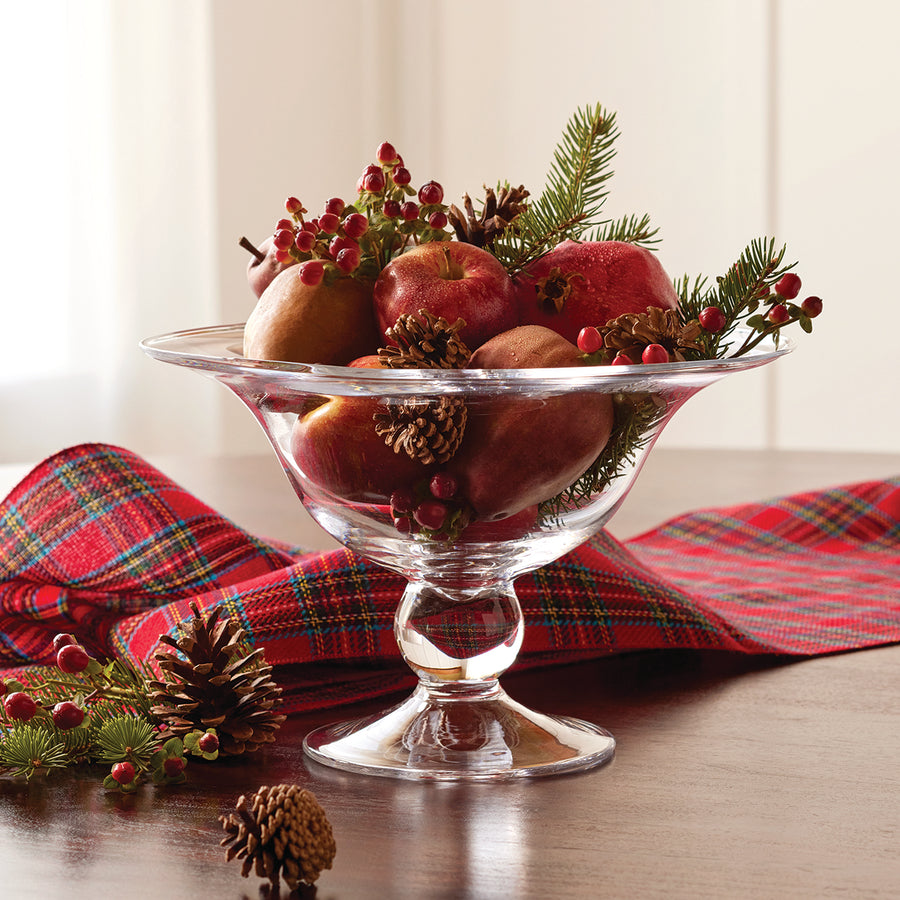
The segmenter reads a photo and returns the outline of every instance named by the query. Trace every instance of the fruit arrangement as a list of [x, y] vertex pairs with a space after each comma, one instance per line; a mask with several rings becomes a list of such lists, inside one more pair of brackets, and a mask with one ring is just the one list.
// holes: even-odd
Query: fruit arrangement
[[[729, 270], [711, 285], [701, 278], [671, 281], [651, 249], [658, 239], [647, 216], [602, 217], [617, 131], [614, 116], [599, 105], [577, 110], [565, 129], [540, 197], [505, 182], [488, 189], [479, 205], [465, 194], [461, 207], [446, 203], [442, 186], [431, 179], [416, 190], [404, 161], [392, 144], [383, 142], [359, 178], [352, 203], [334, 196], [315, 217], [293, 196], [273, 232], [258, 248], [245, 238], [241, 242], [252, 254], [247, 278], [257, 300], [244, 329], [244, 356], [261, 360], [386, 369], [509, 369], [602, 366], [647, 366], [741, 355], [795, 322], [807, 333], [823, 307], [818, 296], [797, 301], [802, 283], [771, 238], [752, 241]], [[290, 452], [305, 478], [344, 502], [387, 505], [397, 529], [430, 540], [480, 539], [530, 528], [544, 516], [576, 506], [610, 483], [620, 462], [635, 452], [665, 405], [659, 397], [586, 391], [558, 395], [529, 408], [528, 400], [501, 399], [469, 409], [464, 398], [450, 395], [398, 402], [362, 397], [323, 397], [296, 410]]]

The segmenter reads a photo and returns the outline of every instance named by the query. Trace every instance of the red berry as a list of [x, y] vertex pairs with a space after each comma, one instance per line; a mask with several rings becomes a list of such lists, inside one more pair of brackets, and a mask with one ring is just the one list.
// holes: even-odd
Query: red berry
[[398, 488], [393, 491], [390, 497], [390, 502], [392, 510], [398, 513], [406, 513], [410, 512], [415, 508], [416, 502], [413, 492], [408, 488]]
[[294, 224], [291, 220], [284, 218], [278, 220], [278, 223], [276, 224], [275, 231], [282, 230], [293, 230]]
[[358, 213], [351, 213], [343, 222], [343, 229], [346, 236], [353, 239], [358, 239], [364, 235], [368, 229], [368, 221], [365, 215]]
[[787, 308], [784, 304], [775, 304], [768, 312], [767, 317], [773, 324], [780, 325], [786, 323], [790, 318], [790, 314]]
[[603, 345], [603, 340], [597, 328], [592, 326], [585, 326], [579, 333], [577, 339], [577, 347], [584, 353], [591, 354], [597, 352]]
[[387, 200], [384, 202], [383, 211], [385, 216], [391, 218], [398, 218], [400, 215], [401, 206], [398, 200]]
[[12, 719], [27, 722], [35, 715], [37, 708], [37, 704], [30, 695], [24, 692], [18, 691], [10, 694], [4, 699], [4, 709], [7, 716]]
[[335, 234], [337, 231], [340, 224], [339, 216], [333, 213], [326, 212], [319, 217], [319, 229], [327, 234]]
[[389, 164], [395, 161], [398, 157], [395, 147], [390, 142], [383, 142], [378, 147], [376, 151], [376, 159], [383, 164]]
[[781, 278], [774, 286], [775, 293], [785, 299], [792, 300], [798, 296], [801, 286], [801, 279], [795, 273], [787, 272]]
[[206, 732], [198, 739], [198, 746], [200, 750], [206, 753], [215, 753], [219, 748], [219, 739], [214, 733]]
[[111, 773], [115, 781], [122, 785], [127, 785], [132, 783], [135, 778], [135, 769], [132, 763], [128, 761], [123, 761], [117, 763], [112, 766]]
[[0, 696], [2, 696], [6, 693], [8, 689], [6, 684], [4, 681], [0, 680]]
[[435, 229], [442, 229], [447, 225], [448, 219], [446, 214], [441, 211], [435, 211], [429, 216], [428, 221], [429, 226]]
[[306, 231], [316, 236], [318, 233], [318, 220], [313, 219], [303, 222], [301, 226], [302, 230]]
[[292, 215], [296, 215], [303, 209], [302, 204], [296, 197], [289, 197], [285, 202], [285, 208], [288, 213]]
[[459, 487], [457, 479], [451, 474], [447, 472], [438, 472], [430, 480], [429, 487], [431, 494], [436, 498], [442, 500], [451, 500], [457, 493]]
[[642, 362], [646, 364], [660, 364], [670, 362], [669, 354], [666, 348], [659, 344], [650, 344], [642, 351]]
[[419, 212], [419, 208], [417, 204], [411, 201], [408, 201], [401, 204], [400, 209], [400, 216], [406, 221], [411, 221], [417, 219]]
[[414, 513], [414, 518], [416, 522], [424, 528], [434, 531], [439, 530], [445, 522], [447, 511], [446, 505], [438, 500], [424, 500], [416, 509]]
[[703, 309], [698, 316], [699, 321], [702, 327], [707, 331], [713, 333], [717, 333], [725, 327], [726, 322], [726, 318], [721, 309], [715, 306], [710, 306]]
[[316, 236], [311, 232], [304, 229], [297, 233], [294, 243], [297, 249], [303, 252], [310, 252], [315, 245], [316, 241]]
[[301, 263], [298, 267], [298, 276], [302, 284], [309, 286], [316, 286], [323, 280], [324, 274], [324, 263], [320, 260], [316, 259]]
[[354, 271], [359, 267], [360, 261], [360, 255], [358, 251], [348, 248], [339, 251], [335, 258], [335, 263], [338, 269], [343, 273], [348, 274]]
[[273, 245], [279, 250], [286, 250], [291, 246], [294, 241], [294, 233], [292, 229], [280, 229], [274, 233], [272, 241]]
[[176, 777], [184, 771], [186, 764], [184, 757], [174, 756], [166, 758], [163, 763], [163, 768], [166, 776], [171, 777]]
[[622, 353], [618, 353], [614, 359], [612, 360], [611, 365], [615, 366], [626, 365], [633, 365], [632, 360], [627, 355]]
[[444, 194], [442, 186], [438, 183], [434, 181], [429, 181], [420, 188], [418, 192], [418, 198], [421, 204], [426, 205], [436, 205], [442, 202]]
[[404, 186], [409, 184], [411, 180], [411, 173], [404, 167], [401, 165], [396, 167], [391, 174], [392, 179], [395, 185], [400, 186]]
[[324, 208], [326, 213], [333, 214], [339, 216], [342, 214], [346, 205], [343, 200], [344, 199], [334, 197], [326, 201]]
[[54, 706], [52, 712], [52, 718], [55, 726], [60, 729], [65, 730], [77, 727], [84, 721], [85, 715], [84, 710], [75, 703], [71, 701], [62, 701]]
[[56, 663], [59, 669], [67, 673], [72, 674], [80, 672], [85, 670], [89, 664], [90, 658], [86, 650], [81, 646], [77, 644], [71, 644], [62, 647], [58, 652], [56, 658]]
[[293, 261], [290, 252], [286, 250], [276, 250], [274, 254], [276, 261], [285, 265], [289, 264]]
[[348, 237], [340, 236], [336, 236], [329, 242], [329, 252], [335, 259], [342, 250], [348, 249], [352, 250], [358, 254], [360, 253], [360, 248], [357, 242]]
[[58, 651], [64, 646], [77, 643], [75, 637], [69, 633], [58, 633], [53, 639], [53, 650]]
[[810, 318], [815, 318], [822, 312], [823, 306], [823, 301], [818, 296], [809, 296], [801, 303], [801, 310]]
[[379, 170], [365, 175], [362, 180], [363, 189], [371, 193], [377, 193], [383, 190], [385, 186], [384, 173]]

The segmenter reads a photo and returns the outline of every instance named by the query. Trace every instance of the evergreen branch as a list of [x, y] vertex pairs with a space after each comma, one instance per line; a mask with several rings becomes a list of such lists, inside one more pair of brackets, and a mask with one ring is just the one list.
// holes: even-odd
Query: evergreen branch
[[607, 197], [606, 183], [613, 174], [610, 165], [615, 153], [613, 146], [618, 135], [614, 113], [609, 113], [598, 104], [584, 109], [579, 108], [570, 120], [556, 149], [543, 194], [516, 218], [515, 226], [507, 229], [495, 240], [494, 253], [511, 273], [517, 271], [561, 241], [569, 238], [578, 239], [590, 228], [602, 224], [597, 218]]
[[644, 214], [639, 219], [636, 215], [625, 216], [618, 220], [609, 220], [599, 225], [590, 233], [585, 238], [590, 241], [618, 241], [632, 243], [649, 248], [651, 245], [659, 243], [658, 228], [650, 228], [650, 215]]

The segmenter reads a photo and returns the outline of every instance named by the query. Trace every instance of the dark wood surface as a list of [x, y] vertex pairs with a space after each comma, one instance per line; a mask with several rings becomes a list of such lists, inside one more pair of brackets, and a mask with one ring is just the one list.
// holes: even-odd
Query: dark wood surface
[[[0, 898], [146, 898], [252, 900], [270, 895], [258, 878], [241, 879], [238, 863], [225, 863], [217, 817], [262, 784], [293, 781], [314, 791], [332, 821], [338, 849], [334, 865], [305, 896], [325, 900], [455, 898], [897, 898], [900, 887], [900, 645], [796, 662], [700, 652], [655, 652], [508, 675], [503, 684], [514, 697], [542, 711], [580, 716], [608, 727], [619, 740], [614, 762], [590, 773], [512, 783], [459, 785], [414, 783], [340, 773], [306, 762], [299, 747], [304, 733], [318, 724], [382, 708], [385, 700], [292, 719], [276, 744], [251, 760], [191, 766], [189, 783], [172, 789], [143, 788], [133, 797], [105, 793], [96, 777], [68, 772], [31, 785], [0, 779]], [[900, 472], [900, 457], [659, 451], [620, 514], [620, 533], [633, 533], [681, 510]], [[223, 461], [159, 460], [160, 466], [250, 529], [286, 540], [318, 541], [272, 462], [261, 458]]]

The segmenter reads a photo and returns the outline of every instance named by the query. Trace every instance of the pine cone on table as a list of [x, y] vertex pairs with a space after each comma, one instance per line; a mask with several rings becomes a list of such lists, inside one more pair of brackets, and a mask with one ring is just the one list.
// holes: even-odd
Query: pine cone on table
[[243, 794], [237, 802], [235, 812], [218, 818], [227, 834], [220, 843], [226, 850], [226, 860], [243, 859], [242, 874], [246, 878], [253, 869], [257, 875], [268, 879], [276, 887], [281, 877], [293, 891], [302, 882], [310, 884], [316, 881], [323, 870], [331, 868], [336, 851], [332, 828], [322, 808], [312, 793], [295, 785], [280, 784], [274, 787], [263, 786], [249, 799]]
[[162, 722], [164, 739], [184, 736], [195, 730], [217, 729], [221, 755], [235, 755], [256, 750], [262, 745], [272, 742], [285, 717], [276, 712], [282, 701], [282, 691], [271, 678], [272, 667], [265, 664], [262, 648], [250, 651], [246, 643], [246, 633], [232, 618], [222, 617], [225, 607], [217, 606], [204, 617], [192, 603], [193, 618], [179, 625], [180, 636], [176, 639], [164, 634], [159, 641], [177, 652], [160, 649], [153, 655], [163, 674], [163, 680], [149, 682], [152, 714]]

